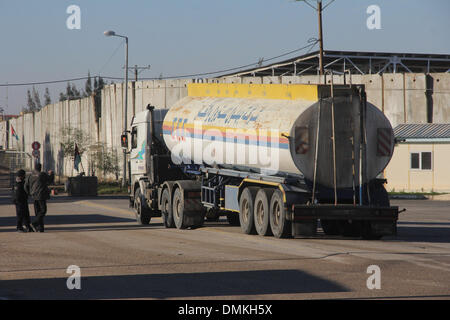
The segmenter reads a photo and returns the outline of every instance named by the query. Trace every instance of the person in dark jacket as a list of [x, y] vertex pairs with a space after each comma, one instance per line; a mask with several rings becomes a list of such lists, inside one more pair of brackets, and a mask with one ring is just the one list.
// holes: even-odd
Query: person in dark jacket
[[36, 217], [32, 224], [32, 226], [36, 232], [44, 232], [44, 218], [46, 214], [47, 210], [47, 206], [46, 201], [50, 198], [50, 194], [48, 186], [49, 180], [49, 175], [43, 172], [41, 172], [42, 166], [39, 162], [35, 166], [35, 170], [27, 178], [25, 184], [25, 191], [33, 198], [34, 202], [34, 209]]
[[24, 189], [25, 179], [25, 171], [20, 169], [17, 173], [15, 184], [13, 190], [12, 200], [15, 205], [16, 209], [17, 223], [17, 232], [23, 232], [27, 231], [30, 232], [34, 232], [30, 224], [30, 215], [28, 205], [28, 196]]

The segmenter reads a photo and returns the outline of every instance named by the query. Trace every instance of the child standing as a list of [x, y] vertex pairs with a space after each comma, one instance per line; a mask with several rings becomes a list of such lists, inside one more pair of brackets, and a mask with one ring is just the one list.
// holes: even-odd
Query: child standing
[[[30, 224], [30, 215], [28, 205], [28, 196], [24, 189], [25, 177], [25, 170], [18, 170], [15, 185], [13, 191], [13, 196], [12, 200], [16, 207], [17, 225], [17, 232], [34, 232]], [[25, 225], [26, 231], [24, 228]]]

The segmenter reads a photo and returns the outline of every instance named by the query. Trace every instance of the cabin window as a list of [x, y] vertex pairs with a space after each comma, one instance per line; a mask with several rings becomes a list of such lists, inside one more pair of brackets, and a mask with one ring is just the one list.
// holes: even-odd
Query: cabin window
[[422, 163], [421, 169], [424, 170], [431, 170], [432, 168], [431, 162], [432, 158], [431, 156], [431, 152], [422, 152], [421, 155], [421, 165]]
[[430, 152], [415, 152], [410, 154], [410, 168], [416, 170], [431, 170], [432, 168], [432, 153]]
[[137, 127], [133, 127], [131, 133], [131, 148], [133, 149], [137, 148]]

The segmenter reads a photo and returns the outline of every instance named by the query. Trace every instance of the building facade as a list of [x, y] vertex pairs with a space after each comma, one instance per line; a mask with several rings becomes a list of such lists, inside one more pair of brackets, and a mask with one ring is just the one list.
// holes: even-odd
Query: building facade
[[388, 180], [388, 184], [386, 186], [388, 191], [407, 192], [450, 192], [450, 123], [446, 124], [434, 124], [401, 124], [395, 128], [395, 135], [398, 142], [391, 160], [385, 171], [385, 175]]

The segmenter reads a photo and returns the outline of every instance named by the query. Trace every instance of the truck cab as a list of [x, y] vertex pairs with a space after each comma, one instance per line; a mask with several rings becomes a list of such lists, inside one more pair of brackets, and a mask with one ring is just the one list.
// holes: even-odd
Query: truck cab
[[167, 110], [165, 109], [156, 109], [149, 105], [146, 110], [136, 114], [132, 119], [130, 132], [129, 157], [129, 172], [130, 200], [130, 207], [134, 207], [138, 223], [143, 224], [148, 224], [152, 216], [160, 216], [158, 209], [152, 201], [156, 198], [154, 188], [159, 179], [155, 169], [161, 162], [155, 163], [156, 156], [168, 159], [168, 151], [164, 147], [162, 140], [162, 123]]

